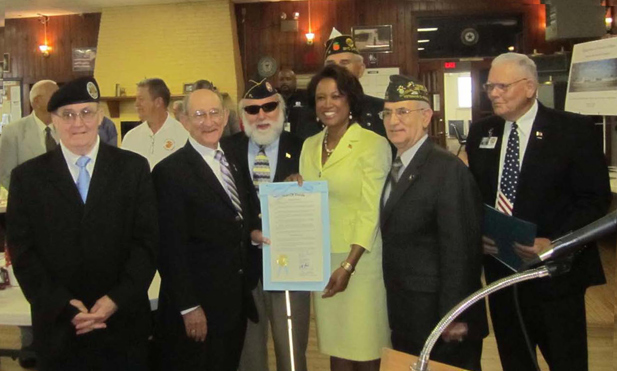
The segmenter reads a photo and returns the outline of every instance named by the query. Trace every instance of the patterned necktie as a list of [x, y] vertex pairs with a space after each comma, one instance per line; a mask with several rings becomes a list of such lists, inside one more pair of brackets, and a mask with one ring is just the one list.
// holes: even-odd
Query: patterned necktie
[[497, 209], [503, 213], [509, 215], [513, 215], [513, 209], [516, 197], [516, 192], [519, 174], [520, 173], [519, 154], [519, 137], [517, 129], [518, 127], [516, 123], [513, 123], [509, 136], [507, 146], [503, 169], [502, 171], [497, 199]]
[[86, 167], [88, 163], [89, 163], [91, 159], [85, 156], [80, 156], [76, 163], [79, 168], [79, 172], [76, 185], [81, 196], [82, 200], [85, 205], [86, 201], [90, 182], [90, 175]]
[[392, 166], [389, 177], [391, 186], [391, 191], [394, 189], [399, 179], [400, 175], [400, 170], [403, 165], [402, 161], [398, 155], [392, 164]]
[[234, 207], [238, 213], [239, 216], [242, 220], [242, 210], [240, 201], [234, 179], [232, 175], [230, 170], [229, 165], [223, 152], [217, 149], [215, 156], [215, 158], [220, 164], [221, 173], [226, 190], [231, 200]]
[[259, 184], [266, 183], [270, 183], [270, 167], [269, 160], [265, 153], [265, 147], [260, 145], [260, 149], [255, 159], [253, 169], [253, 183], [258, 193], [259, 190]]
[[48, 125], [45, 129], [45, 142], [46, 152], [48, 152], [54, 150], [57, 146], [57, 144], [51, 134], [51, 129]]

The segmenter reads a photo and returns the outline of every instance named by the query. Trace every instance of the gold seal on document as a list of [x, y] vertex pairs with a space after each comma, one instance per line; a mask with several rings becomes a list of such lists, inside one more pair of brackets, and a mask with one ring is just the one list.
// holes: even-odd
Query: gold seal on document
[[282, 254], [281, 256], [280, 254], [276, 261], [277, 265], [281, 267], [286, 267], [288, 264], [288, 258], [286, 255]]

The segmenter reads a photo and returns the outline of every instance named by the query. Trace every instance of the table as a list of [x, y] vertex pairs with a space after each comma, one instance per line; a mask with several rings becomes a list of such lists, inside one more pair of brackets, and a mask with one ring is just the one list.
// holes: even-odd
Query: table
[[[19, 326], [31, 326], [30, 306], [19, 287], [10, 287], [0, 291], [0, 325]], [[148, 294], [150, 301], [151, 308], [154, 312], [158, 307], [158, 299], [160, 284], [160, 277], [157, 271], [148, 290]]]
[[[22, 290], [18, 287], [10, 287], [0, 291], [0, 325], [17, 326], [31, 326], [31, 321], [30, 306], [23, 294]], [[160, 275], [156, 272], [148, 291], [150, 302], [151, 310], [154, 311], [158, 308], [158, 299], [160, 284]], [[6, 356], [15, 359], [19, 356], [20, 349], [4, 349], [0, 345], [0, 357]]]

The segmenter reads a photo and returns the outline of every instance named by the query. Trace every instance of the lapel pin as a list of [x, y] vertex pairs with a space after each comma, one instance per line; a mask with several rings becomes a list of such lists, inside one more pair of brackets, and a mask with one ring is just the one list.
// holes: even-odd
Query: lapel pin
[[352, 144], [349, 144], [348, 147], [350, 149], [354, 148], [353, 147]]
[[490, 128], [488, 131], [488, 136], [491, 137], [492, 137], [494, 128]]
[[291, 157], [290, 153], [285, 153], [285, 157], [289, 159], [291, 158]]
[[536, 138], [539, 139], [543, 139], [543, 132], [539, 131], [536, 131]]

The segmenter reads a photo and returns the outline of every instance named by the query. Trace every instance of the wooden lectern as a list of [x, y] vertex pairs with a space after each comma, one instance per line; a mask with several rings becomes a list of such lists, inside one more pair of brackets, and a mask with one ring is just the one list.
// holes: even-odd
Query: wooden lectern
[[[381, 362], [380, 371], [411, 371], [411, 367], [416, 361], [418, 357], [409, 354], [386, 348], [383, 348]], [[429, 364], [429, 371], [466, 371], [466, 370], [452, 366], [436, 362], [430, 361]]]

